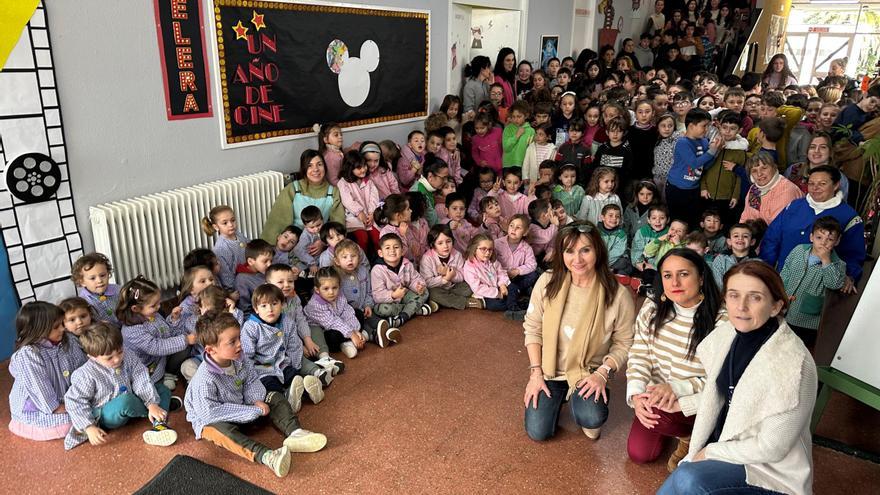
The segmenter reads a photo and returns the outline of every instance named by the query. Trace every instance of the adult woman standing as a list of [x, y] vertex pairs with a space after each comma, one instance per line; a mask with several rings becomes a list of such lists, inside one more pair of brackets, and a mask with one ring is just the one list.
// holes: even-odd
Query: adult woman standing
[[767, 65], [762, 75], [762, 81], [766, 86], [766, 90], [777, 90], [781, 91], [788, 86], [797, 84], [797, 80], [794, 76], [788, 65], [786, 56], [783, 54], [775, 54]]
[[[830, 166], [834, 167], [833, 154], [833, 143], [831, 135], [825, 132], [817, 131], [811, 136], [806, 153], [807, 162], [803, 163], [793, 163], [784, 175], [804, 193], [808, 193], [808, 182], [809, 172], [813, 169], [820, 166]], [[848, 179], [845, 175], [841, 175], [840, 189], [844, 203], [847, 199], [849, 187]]]
[[[327, 171], [323, 158], [316, 150], [307, 149], [302, 154], [299, 174], [302, 178], [294, 181], [289, 184], [278, 194], [261, 233], [261, 238], [273, 244], [277, 241], [277, 235], [287, 226], [291, 224], [303, 227], [300, 217], [300, 213], [305, 207], [313, 205], [320, 209], [325, 222], [333, 221], [345, 224], [345, 216], [338, 189], [330, 185], [326, 177]], [[315, 252], [320, 252], [316, 242]]]
[[740, 494], [777, 492], [801, 494], [812, 493], [812, 471], [810, 419], [816, 397], [817, 379], [815, 362], [801, 341], [779, 316], [789, 302], [781, 278], [771, 267], [759, 261], [749, 261], [735, 265], [724, 277], [724, 294], [729, 320], [721, 323], [698, 347], [697, 356], [707, 371], [706, 385], [699, 397], [697, 413], [688, 455], [658, 491], [659, 495], [726, 492]]
[[843, 200], [840, 190], [841, 174], [838, 169], [828, 166], [820, 166], [810, 170], [807, 196], [796, 200], [777, 216], [769, 226], [761, 243], [759, 254], [763, 260], [781, 270], [787, 256], [796, 245], [809, 243], [813, 223], [821, 216], [833, 216], [843, 228], [843, 233], [835, 251], [847, 265], [847, 279], [842, 292], [847, 293], [855, 293], [855, 284], [862, 272], [862, 265], [866, 256], [866, 250], [864, 238], [864, 225], [858, 213]]
[[607, 383], [613, 373], [625, 365], [627, 352], [632, 343], [634, 314], [634, 305], [630, 292], [618, 283], [608, 266], [608, 254], [597, 228], [588, 222], [576, 222], [561, 228], [554, 242], [554, 255], [551, 261], [552, 270], [543, 274], [535, 284], [524, 322], [526, 347], [528, 352], [530, 377], [524, 396], [526, 433], [534, 440], [542, 441], [554, 436], [562, 403], [569, 399], [573, 417], [588, 438], [596, 439], [608, 415], [608, 400]]
[[500, 84], [503, 89], [503, 106], [509, 108], [515, 100], [515, 94], [514, 89], [516, 76], [515, 72], [516, 60], [515, 52], [509, 47], [500, 48], [494, 68], [494, 83]]
[[493, 78], [490, 58], [485, 56], [479, 55], [472, 59], [471, 63], [465, 66], [464, 70], [464, 74], [467, 79], [462, 90], [462, 102], [463, 120], [467, 121], [472, 119], [479, 104], [486, 100], [489, 100], [489, 85]]
[[[658, 263], [658, 274], [662, 283], [662, 292], [645, 301], [636, 320], [634, 342], [629, 354], [626, 397], [635, 414], [627, 442], [629, 458], [638, 464], [655, 461], [662, 451], [665, 437], [678, 437], [678, 446], [666, 463], [670, 473], [686, 454], [697, 405], [697, 398], [705, 383], [705, 370], [695, 355], [697, 347], [714, 328], [718, 319], [721, 302], [716, 284], [702, 256], [689, 249], [681, 248], [669, 251]], [[678, 411], [673, 413], [664, 412], [674, 404], [678, 404]]]
[[740, 221], [744, 222], [748, 220], [760, 219], [769, 225], [777, 216], [784, 209], [796, 199], [803, 197], [803, 192], [795, 185], [780, 174], [777, 166], [772, 156], [763, 152], [759, 152], [747, 159], [745, 169], [748, 176], [740, 178], [746, 183], [752, 183], [749, 187]]

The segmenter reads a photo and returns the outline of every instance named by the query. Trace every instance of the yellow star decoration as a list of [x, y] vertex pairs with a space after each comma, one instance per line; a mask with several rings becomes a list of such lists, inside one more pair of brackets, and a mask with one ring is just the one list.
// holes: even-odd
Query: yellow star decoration
[[247, 34], [248, 28], [243, 26], [241, 20], [232, 28], [236, 35], [236, 40], [241, 39], [247, 39]]
[[258, 32], [262, 28], [266, 28], [266, 24], [264, 22], [264, 14], [257, 14], [256, 11], [252, 11], [253, 15], [251, 22], [255, 27]]

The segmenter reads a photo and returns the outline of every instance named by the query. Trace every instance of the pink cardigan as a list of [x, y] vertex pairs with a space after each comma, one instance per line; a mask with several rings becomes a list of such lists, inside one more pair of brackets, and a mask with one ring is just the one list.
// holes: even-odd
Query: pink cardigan
[[511, 83], [496, 74], [494, 77], [494, 82], [500, 84], [503, 89], [503, 96], [504, 94], [503, 105], [504, 107], [508, 108], [515, 102], [513, 89]]
[[537, 268], [537, 264], [533, 249], [527, 242], [521, 240], [516, 247], [512, 250], [506, 237], [495, 239], [495, 251], [498, 261], [505, 270], [518, 269], [520, 275], [524, 275], [533, 272]]
[[345, 221], [347, 230], [364, 230], [365, 226], [358, 217], [358, 213], [363, 213], [372, 218], [374, 211], [378, 208], [379, 200], [379, 193], [369, 176], [367, 178], [353, 183], [345, 180], [340, 180], [337, 185], [340, 193], [341, 201], [345, 210]]
[[413, 171], [411, 163], [414, 159], [424, 165], [424, 152], [418, 155], [407, 145], [401, 147], [401, 157], [398, 162], [397, 167], [397, 173], [401, 188], [407, 191], [421, 174], [421, 169], [417, 172]]
[[380, 200], [384, 200], [389, 194], [400, 194], [400, 190], [398, 181], [393, 172], [377, 166], [376, 170], [371, 170], [369, 178], [375, 186]]
[[548, 251], [551, 247], [558, 230], [558, 226], [551, 223], [546, 227], [542, 227], [534, 222], [529, 225], [528, 242], [533, 249], [536, 255]]
[[425, 280], [427, 287], [432, 288], [437, 287], [450, 288], [456, 283], [464, 282], [462, 270], [464, 264], [464, 260], [461, 254], [454, 250], [450, 253], [449, 259], [445, 266], [454, 268], [456, 272], [451, 282], [447, 282], [439, 273], [439, 267], [443, 265], [434, 249], [429, 249], [420, 260], [420, 273]]
[[[467, 251], [467, 247], [471, 239], [481, 231], [469, 223], [467, 220], [464, 219], [459, 222], [460, 226], [456, 229], [453, 229], [454, 245], [454, 249], [461, 253], [465, 253]], [[451, 219], [447, 218], [441, 221], [446, 225], [451, 223]]]
[[517, 192], [512, 196], [505, 191], [501, 190], [496, 191], [492, 190], [488, 194], [498, 199], [502, 215], [505, 219], [510, 220], [515, 214], [523, 214], [528, 215], [528, 204], [537, 199], [534, 195], [526, 196], [525, 194]]
[[498, 127], [493, 127], [483, 136], [474, 134], [471, 140], [472, 144], [471, 151], [473, 159], [476, 165], [481, 166], [486, 166], [493, 169], [497, 174], [501, 174], [503, 149], [502, 148], [502, 129]]
[[750, 206], [750, 202], [752, 195], [751, 191], [747, 194], [745, 202], [745, 207], [741, 216], [740, 222], [755, 219], [762, 219], [769, 225], [783, 209], [785, 209], [791, 202], [804, 196], [800, 188], [785, 177], [780, 177], [779, 182], [765, 195], [761, 199], [760, 211]]
[[507, 274], [498, 261], [490, 262], [481, 262], [475, 259], [469, 259], [465, 263], [462, 269], [464, 279], [470, 287], [473, 293], [474, 297], [495, 298], [499, 298], [499, 285], [507, 286], [510, 282]]
[[422, 218], [410, 223], [408, 236], [410, 234], [409, 244], [410, 250], [413, 254], [413, 260], [417, 259], [423, 255], [428, 250], [427, 235], [430, 229], [426, 219]]
[[332, 185], [336, 186], [339, 181], [339, 175], [341, 168], [344, 155], [342, 151], [328, 148], [324, 152], [323, 157], [327, 171], [327, 179]]
[[506, 233], [499, 222], [491, 219], [486, 218], [481, 224], [480, 230], [489, 235], [493, 240], [506, 236]]
[[393, 271], [386, 265], [381, 263], [374, 266], [371, 271], [371, 276], [372, 296], [375, 303], [390, 303], [399, 301], [392, 298], [391, 294], [397, 287], [404, 287], [415, 292], [419, 281], [427, 287], [424, 280], [411, 262], [405, 258], [401, 260], [401, 265], [397, 273]]

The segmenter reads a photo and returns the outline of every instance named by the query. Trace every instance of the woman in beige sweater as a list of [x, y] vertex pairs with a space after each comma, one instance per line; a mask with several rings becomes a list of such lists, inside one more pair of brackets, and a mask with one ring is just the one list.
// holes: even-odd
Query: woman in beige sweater
[[817, 381], [816, 367], [811, 355], [781, 316], [789, 301], [780, 276], [768, 265], [759, 261], [749, 261], [734, 266], [724, 277], [724, 294], [729, 320], [721, 323], [697, 348], [697, 355], [707, 371], [707, 380], [697, 403], [697, 413], [688, 455], [658, 491], [659, 495], [726, 492], [739, 494], [774, 493], [812, 494], [812, 464], [810, 420], [816, 397]]
[[554, 436], [562, 403], [568, 399], [575, 420], [588, 438], [596, 439], [608, 415], [608, 397], [607, 384], [613, 373], [624, 366], [633, 335], [634, 305], [630, 292], [619, 284], [609, 268], [607, 251], [597, 228], [589, 222], [575, 222], [560, 229], [555, 239], [550, 271], [541, 276], [534, 287], [524, 323], [525, 343], [528, 352], [530, 377], [524, 396], [526, 433], [534, 440], [541, 441]]

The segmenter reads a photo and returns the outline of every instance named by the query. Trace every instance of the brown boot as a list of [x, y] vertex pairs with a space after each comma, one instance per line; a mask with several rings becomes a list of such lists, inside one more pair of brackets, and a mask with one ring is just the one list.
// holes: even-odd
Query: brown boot
[[680, 461], [687, 455], [689, 448], [690, 437], [682, 437], [678, 439], [678, 444], [676, 449], [670, 456], [667, 462], [667, 468], [670, 473], [676, 469]]

